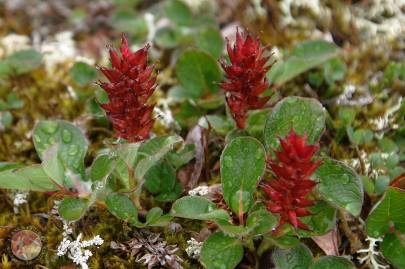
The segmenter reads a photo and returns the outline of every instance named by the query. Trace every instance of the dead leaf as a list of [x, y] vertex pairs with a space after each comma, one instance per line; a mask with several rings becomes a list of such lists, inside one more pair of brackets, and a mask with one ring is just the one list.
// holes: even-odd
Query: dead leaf
[[313, 236], [312, 239], [325, 253], [327, 255], [339, 256], [338, 243], [338, 232], [336, 228], [336, 227], [326, 234], [321, 236]]

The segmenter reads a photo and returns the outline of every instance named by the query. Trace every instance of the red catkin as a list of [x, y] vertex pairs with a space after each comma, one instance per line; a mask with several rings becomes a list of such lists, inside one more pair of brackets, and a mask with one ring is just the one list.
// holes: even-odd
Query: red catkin
[[267, 65], [268, 61], [272, 55], [265, 56], [267, 51], [266, 47], [262, 47], [259, 39], [254, 39], [249, 33], [240, 33], [237, 29], [236, 38], [236, 42], [232, 48], [228, 39], [227, 42], [227, 49], [230, 61], [229, 65], [221, 61], [221, 65], [226, 74], [227, 81], [220, 84], [220, 86], [226, 93], [226, 101], [238, 128], [243, 129], [246, 127], [246, 121], [249, 109], [250, 110], [263, 108], [271, 96], [259, 97], [265, 90], [269, 88], [269, 83], [266, 77], [266, 74], [273, 64]]
[[274, 151], [278, 160], [268, 159], [267, 164], [274, 174], [275, 178], [262, 185], [264, 191], [270, 199], [266, 203], [267, 208], [270, 212], [280, 214], [280, 219], [277, 229], [279, 230], [285, 223], [289, 223], [296, 228], [300, 228], [304, 230], [311, 230], [308, 226], [299, 219], [299, 217], [309, 216], [312, 213], [306, 208], [315, 205], [314, 201], [307, 198], [308, 194], [310, 193], [317, 183], [309, 178], [320, 164], [320, 160], [314, 161], [313, 157], [315, 153], [319, 148], [319, 144], [311, 145], [307, 145], [307, 139], [306, 135], [300, 136], [292, 129], [290, 133], [285, 139], [279, 139], [281, 147], [281, 151]]
[[134, 52], [130, 50], [127, 39], [123, 34], [120, 49], [120, 56], [114, 48], [109, 49], [110, 60], [112, 68], [99, 67], [100, 71], [105, 75], [109, 82], [99, 82], [99, 85], [107, 92], [109, 99], [109, 103], [100, 105], [106, 112], [108, 117], [111, 121], [117, 137], [123, 138], [131, 142], [137, 142], [147, 139], [154, 122], [152, 115], [154, 105], [147, 105], [147, 101], [153, 93], [156, 86], [156, 76], [153, 75], [154, 65], [148, 65], [148, 45]]

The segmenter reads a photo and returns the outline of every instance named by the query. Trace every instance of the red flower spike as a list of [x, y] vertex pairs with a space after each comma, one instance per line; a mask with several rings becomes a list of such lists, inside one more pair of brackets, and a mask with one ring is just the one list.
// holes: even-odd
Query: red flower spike
[[267, 71], [271, 68], [272, 64], [266, 65], [271, 56], [263, 56], [267, 50], [266, 47], [261, 47], [259, 39], [254, 39], [249, 33], [240, 33], [237, 28], [236, 41], [232, 48], [227, 39], [227, 50], [231, 64], [229, 65], [221, 61], [221, 65], [226, 74], [227, 81], [219, 85], [226, 93], [226, 101], [238, 128], [243, 129], [246, 127], [247, 112], [250, 110], [263, 108], [270, 98], [270, 96], [262, 97], [259, 96], [270, 86], [266, 76]]
[[266, 184], [262, 184], [263, 189], [270, 201], [266, 202], [266, 207], [270, 212], [280, 214], [280, 219], [276, 231], [280, 231], [284, 223], [289, 223], [296, 228], [307, 230], [311, 229], [298, 218], [311, 215], [311, 213], [306, 207], [312, 206], [316, 203], [312, 200], [309, 200], [306, 196], [310, 193], [317, 183], [309, 178], [320, 164], [320, 161], [313, 161], [313, 156], [319, 148], [318, 144], [312, 145], [307, 145], [307, 137], [297, 135], [293, 129], [290, 133], [286, 138], [280, 139], [281, 150], [275, 152], [277, 160], [268, 159], [267, 163], [275, 175], [275, 178]]
[[156, 85], [156, 77], [152, 75], [154, 69], [154, 65], [147, 66], [149, 44], [134, 52], [130, 50], [127, 39], [123, 34], [120, 48], [121, 58], [115, 48], [109, 48], [109, 52], [112, 68], [99, 67], [100, 71], [105, 75], [109, 82], [99, 82], [100, 87], [106, 91], [109, 97], [109, 103], [100, 105], [106, 111], [107, 115], [111, 121], [117, 137], [123, 138], [131, 142], [137, 142], [148, 138], [149, 134], [154, 122], [152, 115], [154, 105], [146, 105], [148, 98], [152, 95]]

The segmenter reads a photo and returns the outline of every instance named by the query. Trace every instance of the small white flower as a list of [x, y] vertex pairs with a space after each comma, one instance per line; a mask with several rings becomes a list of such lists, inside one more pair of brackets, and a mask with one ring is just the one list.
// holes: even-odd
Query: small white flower
[[209, 192], [209, 187], [207, 186], [199, 186], [189, 191], [188, 194], [191, 196], [203, 196], [208, 194]]
[[187, 246], [186, 250], [185, 250], [188, 256], [194, 259], [198, 259], [200, 257], [201, 251], [203, 244], [203, 242], [198, 242], [196, 239], [192, 238], [191, 239], [187, 241], [188, 248]]

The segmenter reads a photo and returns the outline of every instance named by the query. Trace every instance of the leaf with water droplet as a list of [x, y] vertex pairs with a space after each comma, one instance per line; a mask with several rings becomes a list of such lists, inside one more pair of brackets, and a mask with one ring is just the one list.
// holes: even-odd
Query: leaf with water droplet
[[58, 144], [58, 157], [66, 168], [80, 175], [84, 179], [84, 159], [88, 146], [88, 142], [81, 130], [72, 124], [66, 121], [60, 120], [51, 121], [50, 119], [45, 121], [40, 121], [35, 127], [33, 133], [34, 140], [34, 145], [41, 160], [43, 160], [43, 155], [47, 148], [51, 147], [53, 145]]
[[368, 235], [375, 238], [380, 237], [389, 232], [390, 228], [392, 226], [398, 231], [405, 233], [405, 224], [404, 220], [405, 204], [405, 191], [393, 187], [389, 187], [380, 202], [376, 204], [370, 213], [366, 221], [366, 228]]
[[332, 159], [324, 158], [321, 165], [319, 166], [314, 175], [315, 180], [319, 181], [317, 187], [322, 196], [333, 205], [344, 209], [356, 216], [360, 215], [363, 201], [363, 192], [362, 181], [358, 174], [353, 169], [342, 163]]
[[68, 130], [64, 129], [62, 132], [62, 139], [64, 143], [70, 143], [72, 139], [72, 133]]
[[242, 204], [243, 212], [247, 212], [253, 203], [253, 195], [256, 190], [257, 184], [264, 172], [265, 166], [265, 154], [263, 145], [256, 139], [251, 137], [237, 137], [228, 144], [221, 155], [221, 177], [224, 199], [233, 211], [237, 213], [239, 212], [240, 205]]
[[299, 135], [307, 135], [309, 144], [313, 144], [319, 140], [325, 127], [325, 111], [321, 104], [317, 100], [309, 98], [297, 97], [294, 96], [285, 98], [276, 105], [268, 116], [264, 130], [264, 136], [265, 144], [267, 148], [271, 147], [276, 148], [279, 143], [278, 138], [279, 136], [283, 137], [289, 133], [292, 127]]
[[287, 250], [281, 249], [276, 249], [273, 253], [272, 257], [275, 264], [278, 268], [289, 269], [308, 269], [312, 263], [312, 258], [313, 260], [312, 254], [308, 247], [307, 248], [304, 244], [300, 244], [292, 248]]
[[217, 232], [209, 236], [204, 243], [201, 252], [200, 260], [204, 267], [208, 269], [232, 269], [236, 267], [242, 259], [244, 250], [242, 244], [235, 238], [228, 236], [221, 232]]

